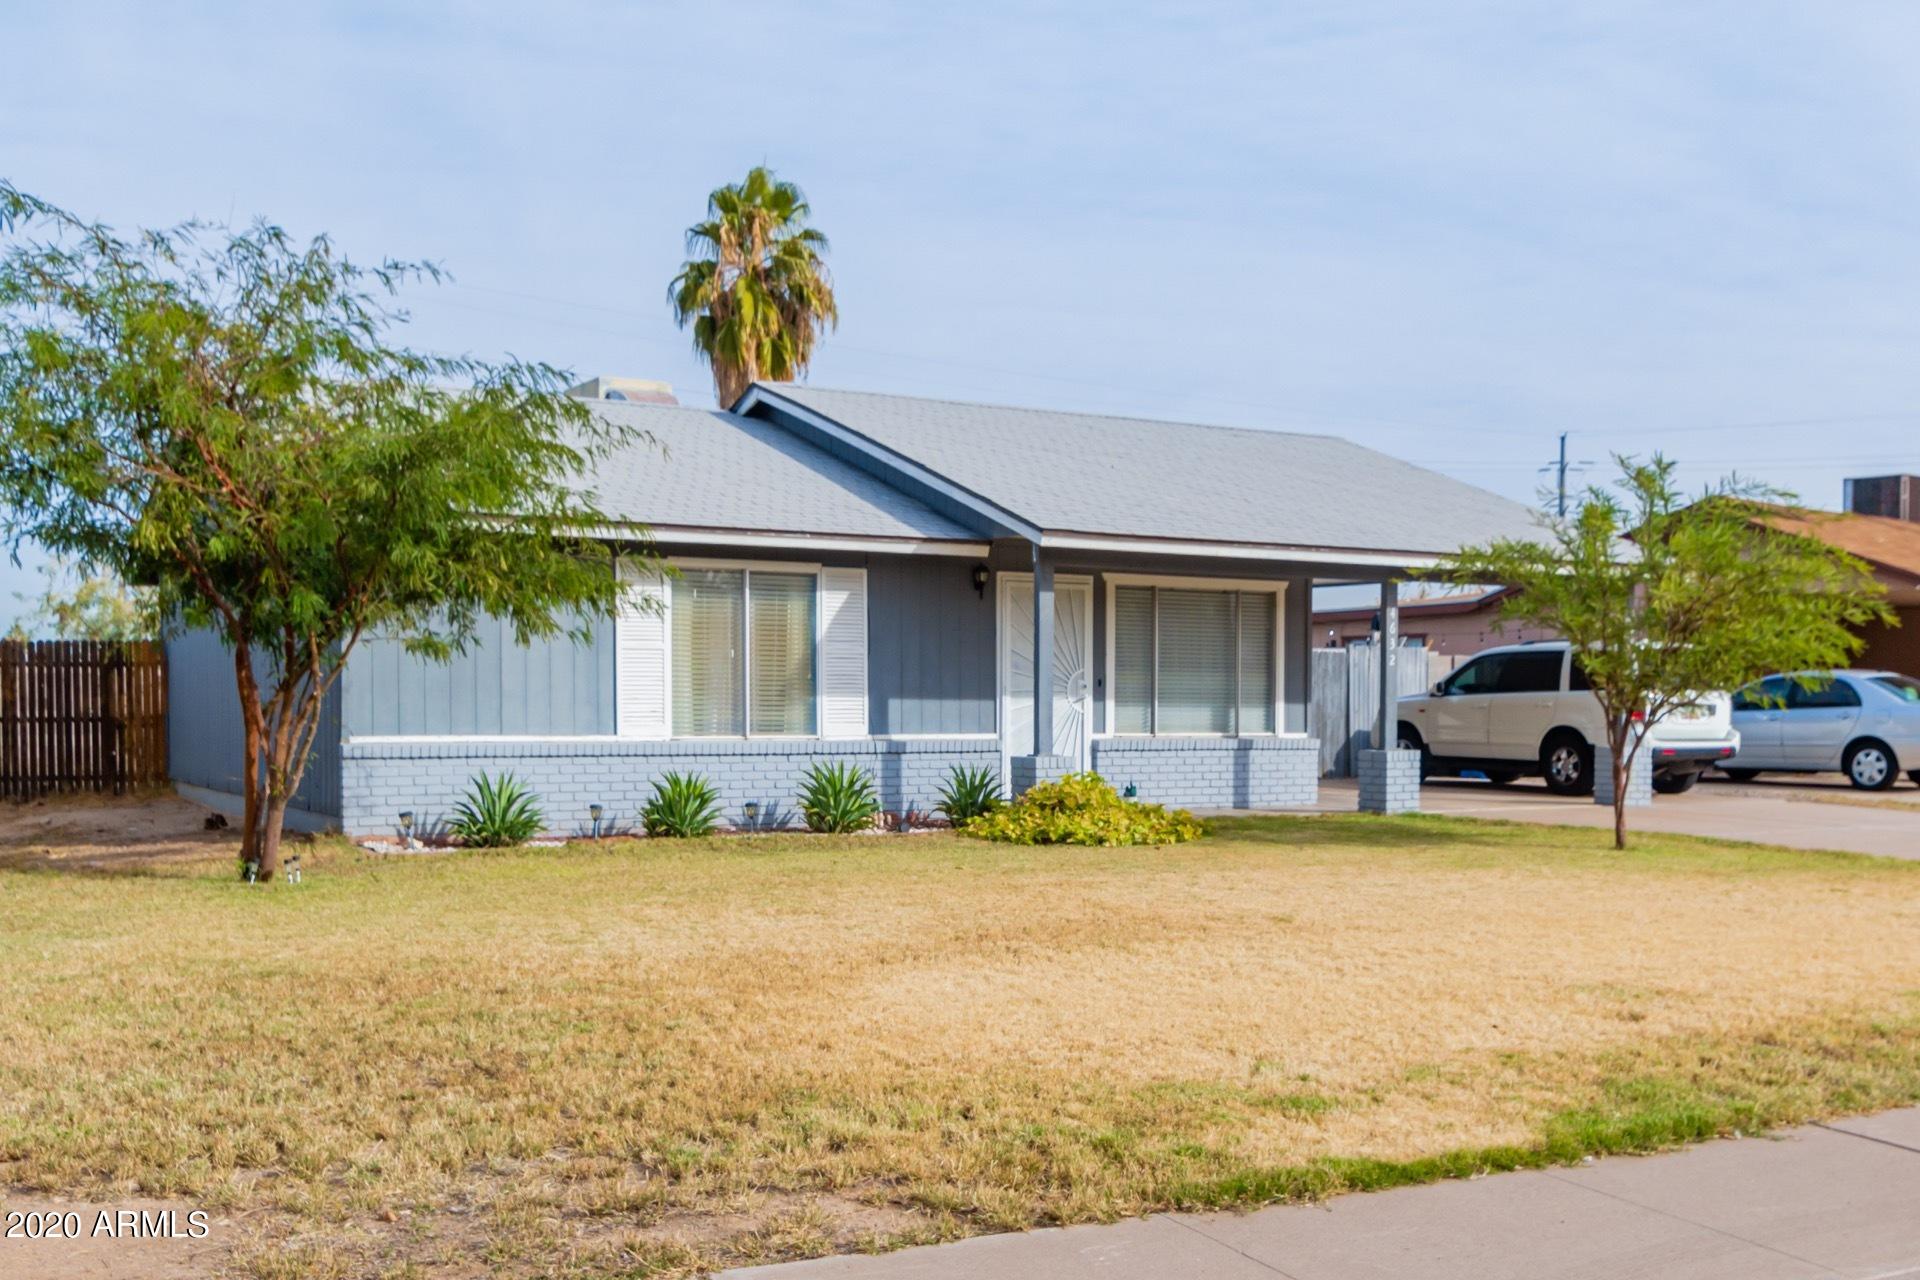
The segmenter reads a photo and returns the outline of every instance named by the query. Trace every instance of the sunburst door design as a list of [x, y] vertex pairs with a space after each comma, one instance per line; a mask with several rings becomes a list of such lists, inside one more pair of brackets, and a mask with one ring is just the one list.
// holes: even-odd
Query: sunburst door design
[[[1056, 582], [1053, 659], [1054, 733], [1053, 754], [1067, 756], [1085, 768], [1090, 727], [1091, 659], [1090, 584]], [[1034, 613], [1031, 578], [1002, 574], [1000, 586], [1003, 615], [1003, 728], [1011, 756], [1033, 754]]]

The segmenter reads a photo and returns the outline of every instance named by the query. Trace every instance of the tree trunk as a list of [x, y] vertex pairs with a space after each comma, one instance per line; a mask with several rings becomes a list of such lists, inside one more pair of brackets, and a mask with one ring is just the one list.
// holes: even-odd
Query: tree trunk
[[1613, 791], [1612, 802], [1614, 822], [1614, 842], [1617, 851], [1624, 851], [1626, 847], [1626, 784], [1628, 765], [1616, 751], [1611, 762], [1613, 777]]
[[270, 881], [280, 870], [284, 815], [288, 805], [288, 798], [283, 795], [270, 795], [264, 807], [262, 827], [259, 833], [259, 867], [258, 880], [263, 883]]
[[235, 671], [243, 722], [243, 817], [241, 825], [242, 841], [240, 855], [242, 875], [248, 863], [258, 862], [260, 855], [260, 834], [263, 815], [261, 788], [265, 734], [250, 646], [237, 643], [234, 647]]
[[1612, 777], [1612, 805], [1614, 821], [1614, 841], [1616, 851], [1624, 851], [1626, 847], [1627, 779], [1639, 741], [1630, 718], [1623, 723], [1609, 726], [1610, 754], [1610, 765]]

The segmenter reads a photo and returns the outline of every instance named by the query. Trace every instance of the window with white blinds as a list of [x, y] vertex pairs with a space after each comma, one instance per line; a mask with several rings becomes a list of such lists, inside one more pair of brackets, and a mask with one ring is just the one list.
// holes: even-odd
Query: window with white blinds
[[1113, 732], [1120, 735], [1177, 734], [1246, 735], [1275, 733], [1278, 592], [1124, 585], [1113, 592]]
[[817, 731], [816, 667], [818, 591], [815, 573], [685, 568], [673, 582], [670, 608], [671, 626], [672, 733], [678, 737], [762, 735], [814, 735]]
[[812, 574], [756, 572], [748, 574], [749, 620], [750, 721], [753, 734], [778, 735], [811, 735], [816, 732], [817, 706], [815, 681], [816, 579]]
[[738, 736], [744, 734], [746, 702], [744, 629], [745, 617], [745, 572], [726, 570], [684, 570], [672, 583], [671, 611], [672, 697], [674, 736]]

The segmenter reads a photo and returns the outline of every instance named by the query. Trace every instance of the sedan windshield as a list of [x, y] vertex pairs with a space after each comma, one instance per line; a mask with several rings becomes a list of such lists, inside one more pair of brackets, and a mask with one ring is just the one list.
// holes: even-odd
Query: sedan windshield
[[1907, 703], [1920, 704], [1920, 681], [1906, 675], [1884, 675], [1871, 678], [1873, 683], [1887, 689]]

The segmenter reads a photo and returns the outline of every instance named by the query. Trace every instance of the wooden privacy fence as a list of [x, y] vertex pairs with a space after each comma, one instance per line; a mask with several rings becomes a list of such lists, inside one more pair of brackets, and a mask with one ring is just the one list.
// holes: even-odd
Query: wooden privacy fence
[[0, 641], [0, 799], [27, 799], [53, 792], [125, 790], [164, 783], [168, 777], [166, 725], [167, 686], [164, 650], [152, 642], [52, 641]]

